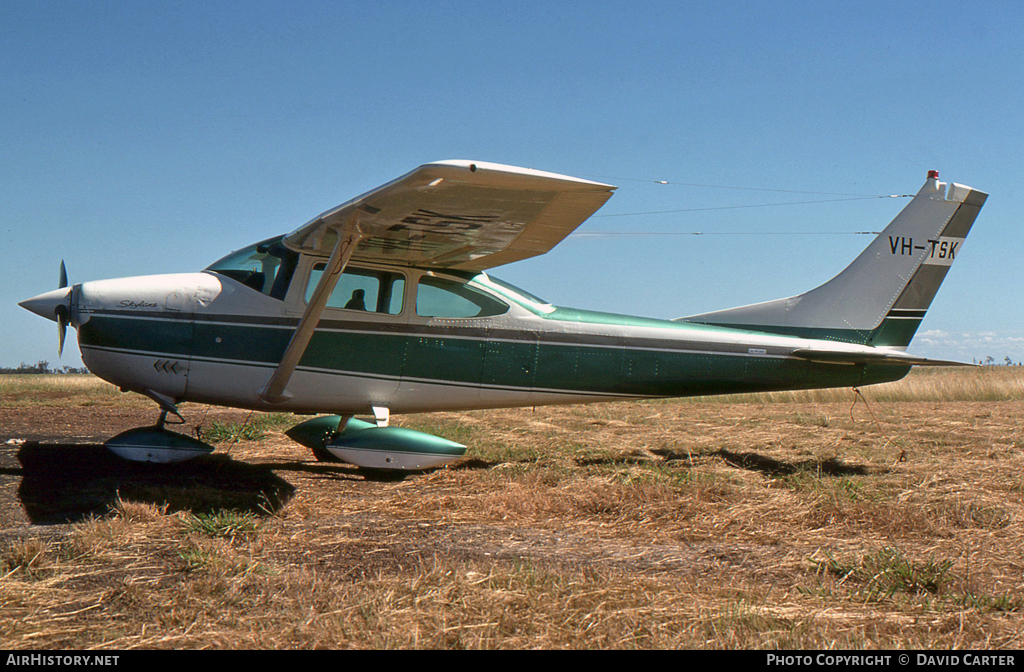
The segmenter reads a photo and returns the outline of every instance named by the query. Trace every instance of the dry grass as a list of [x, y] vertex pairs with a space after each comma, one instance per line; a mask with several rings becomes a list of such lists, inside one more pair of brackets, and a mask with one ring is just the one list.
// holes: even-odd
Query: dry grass
[[[399, 421], [470, 444], [471, 452], [461, 465], [392, 481], [371, 481], [347, 466], [316, 463], [268, 420], [263, 440], [226, 443], [217, 454], [177, 470], [140, 469], [124, 474], [100, 465], [88, 488], [118, 487], [103, 510], [64, 526], [10, 526], [0, 537], [0, 646], [7, 648], [855, 648], [1019, 648], [1024, 617], [1020, 560], [1024, 546], [1024, 402], [1020, 369], [956, 371], [922, 372], [886, 391], [866, 390], [868, 407], [847, 389], [821, 401], [766, 396], [701, 403], [682, 400], [411, 416]], [[246, 478], [254, 491], [275, 478], [294, 488], [261, 508], [237, 503]], [[190, 422], [240, 422], [201, 407], [185, 413]], [[21, 479], [40, 478], [25, 467]]]
[[14, 407], [26, 405], [37, 406], [63, 406], [69, 404], [78, 406], [107, 405], [130, 403], [151, 403], [139, 394], [123, 394], [113, 385], [94, 376], [85, 374], [0, 374], [0, 394], [4, 407]]

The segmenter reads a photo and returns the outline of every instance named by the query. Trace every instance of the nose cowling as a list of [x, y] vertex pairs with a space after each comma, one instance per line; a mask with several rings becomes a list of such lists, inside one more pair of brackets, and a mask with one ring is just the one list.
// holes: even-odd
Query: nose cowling
[[54, 321], [58, 322], [58, 335], [59, 339], [58, 356], [62, 355], [64, 346], [67, 327], [72, 321], [73, 288], [67, 286], [66, 272], [62, 261], [61, 268], [60, 288], [37, 296], [22, 302], [19, 305], [41, 316]]
[[65, 287], [47, 292], [26, 300], [19, 303], [20, 306], [40, 316], [58, 323], [60, 313], [66, 310], [65, 315], [69, 314], [71, 309], [71, 287]]

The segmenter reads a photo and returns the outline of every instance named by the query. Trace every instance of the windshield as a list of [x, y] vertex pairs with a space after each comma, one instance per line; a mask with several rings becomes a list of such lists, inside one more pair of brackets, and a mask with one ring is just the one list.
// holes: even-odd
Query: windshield
[[283, 300], [298, 260], [298, 254], [287, 249], [281, 242], [282, 235], [255, 244], [232, 253], [212, 264], [205, 269], [233, 279], [253, 289], [276, 299]]

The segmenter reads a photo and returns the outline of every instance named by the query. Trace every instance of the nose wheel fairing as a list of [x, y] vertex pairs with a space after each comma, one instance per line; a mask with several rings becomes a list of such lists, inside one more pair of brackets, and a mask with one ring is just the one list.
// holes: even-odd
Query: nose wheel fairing
[[189, 436], [169, 431], [158, 426], [137, 428], [126, 431], [108, 440], [104, 445], [118, 456], [131, 461], [158, 463], [174, 463], [209, 454], [215, 450], [212, 446]]

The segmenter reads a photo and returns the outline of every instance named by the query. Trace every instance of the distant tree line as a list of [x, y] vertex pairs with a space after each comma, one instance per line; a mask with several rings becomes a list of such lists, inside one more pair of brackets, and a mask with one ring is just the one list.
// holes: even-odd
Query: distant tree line
[[33, 365], [30, 365], [23, 362], [16, 368], [8, 367], [0, 367], [0, 374], [85, 374], [89, 372], [87, 368], [83, 367], [77, 367], [65, 366], [57, 368], [51, 368], [48, 361], [42, 360]]
[[994, 366], [998, 365], [1011, 366], [1020, 366], [1024, 365], [1021, 361], [1015, 362], [1008, 356], [1004, 357], [1003, 361], [997, 363], [995, 359], [991, 356], [988, 356], [982, 359], [976, 359], [972, 358], [973, 363], [985, 366]]

